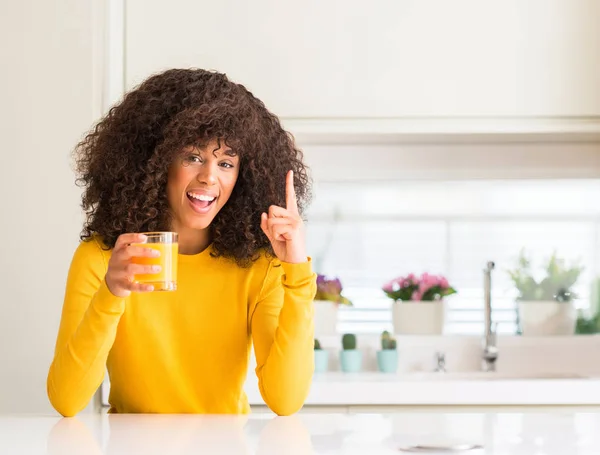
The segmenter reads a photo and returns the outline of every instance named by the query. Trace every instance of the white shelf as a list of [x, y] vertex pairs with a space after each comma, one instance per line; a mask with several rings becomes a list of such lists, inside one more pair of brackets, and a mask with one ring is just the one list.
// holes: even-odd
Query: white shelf
[[316, 144], [370, 144], [419, 143], [457, 143], [474, 142], [479, 143], [528, 142], [532, 141], [541, 142], [597, 142], [600, 138], [600, 117], [564, 118], [460, 118], [456, 117], [440, 118], [423, 117], [419, 118], [286, 118], [281, 119], [284, 127], [292, 133], [301, 145]]

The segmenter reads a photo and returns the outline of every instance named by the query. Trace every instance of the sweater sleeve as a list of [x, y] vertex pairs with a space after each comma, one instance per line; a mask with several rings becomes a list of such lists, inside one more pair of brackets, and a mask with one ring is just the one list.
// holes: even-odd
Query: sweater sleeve
[[316, 276], [312, 271], [310, 258], [307, 262], [298, 264], [281, 263], [277, 261], [271, 261], [267, 273], [266, 278], [251, 316], [251, 329], [257, 365], [256, 371], [261, 395], [271, 410], [279, 415], [289, 415], [298, 411], [302, 406], [308, 394], [314, 370], [314, 316], [313, 301], [316, 291]]
[[125, 299], [114, 296], [108, 288], [104, 279], [107, 268], [106, 259], [97, 240], [93, 239], [81, 243], [74, 254], [68, 274], [61, 319], [53, 358], [47, 378], [47, 394], [52, 405], [62, 416], [72, 416], [84, 409], [104, 379], [107, 358], [116, 336], [117, 326], [125, 308]]

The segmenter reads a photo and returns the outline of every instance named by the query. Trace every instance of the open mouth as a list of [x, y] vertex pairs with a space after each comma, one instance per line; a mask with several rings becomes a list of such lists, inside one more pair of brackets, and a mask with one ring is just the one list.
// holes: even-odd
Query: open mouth
[[187, 192], [186, 194], [188, 199], [195, 210], [200, 213], [204, 213], [208, 211], [213, 203], [216, 201], [216, 197], [211, 195], [199, 194], [192, 192]]

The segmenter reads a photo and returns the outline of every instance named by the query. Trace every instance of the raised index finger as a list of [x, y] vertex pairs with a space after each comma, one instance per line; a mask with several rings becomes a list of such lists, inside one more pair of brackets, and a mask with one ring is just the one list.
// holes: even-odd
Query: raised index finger
[[298, 209], [296, 196], [294, 186], [294, 178], [293, 171], [290, 170], [286, 177], [286, 209], [294, 213], [294, 214], [298, 214]]

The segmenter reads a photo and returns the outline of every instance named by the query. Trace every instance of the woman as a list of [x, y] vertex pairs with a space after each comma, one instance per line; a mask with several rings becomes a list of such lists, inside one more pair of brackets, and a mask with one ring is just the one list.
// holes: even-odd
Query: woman
[[[245, 88], [228, 80], [224, 74], [195, 69], [175, 69], [150, 77], [112, 109], [77, 147], [79, 181], [84, 188], [82, 204], [88, 216], [69, 271], [56, 349], [47, 380], [48, 397], [58, 413], [70, 417], [83, 409], [101, 384], [107, 368], [111, 379], [110, 412], [118, 413], [248, 413], [250, 408], [243, 390], [251, 345], [255, 351], [260, 392], [267, 405], [280, 416], [299, 411], [308, 393], [313, 371], [313, 300], [317, 281], [306, 253], [301, 213], [309, 197], [309, 182], [301, 154], [273, 114]], [[139, 233], [154, 231], [177, 231], [179, 244], [177, 292], [152, 292], [152, 286], [135, 282], [134, 275], [153, 272], [149, 267], [131, 263], [134, 257], [151, 256], [152, 250], [138, 245], [147, 239]]]

